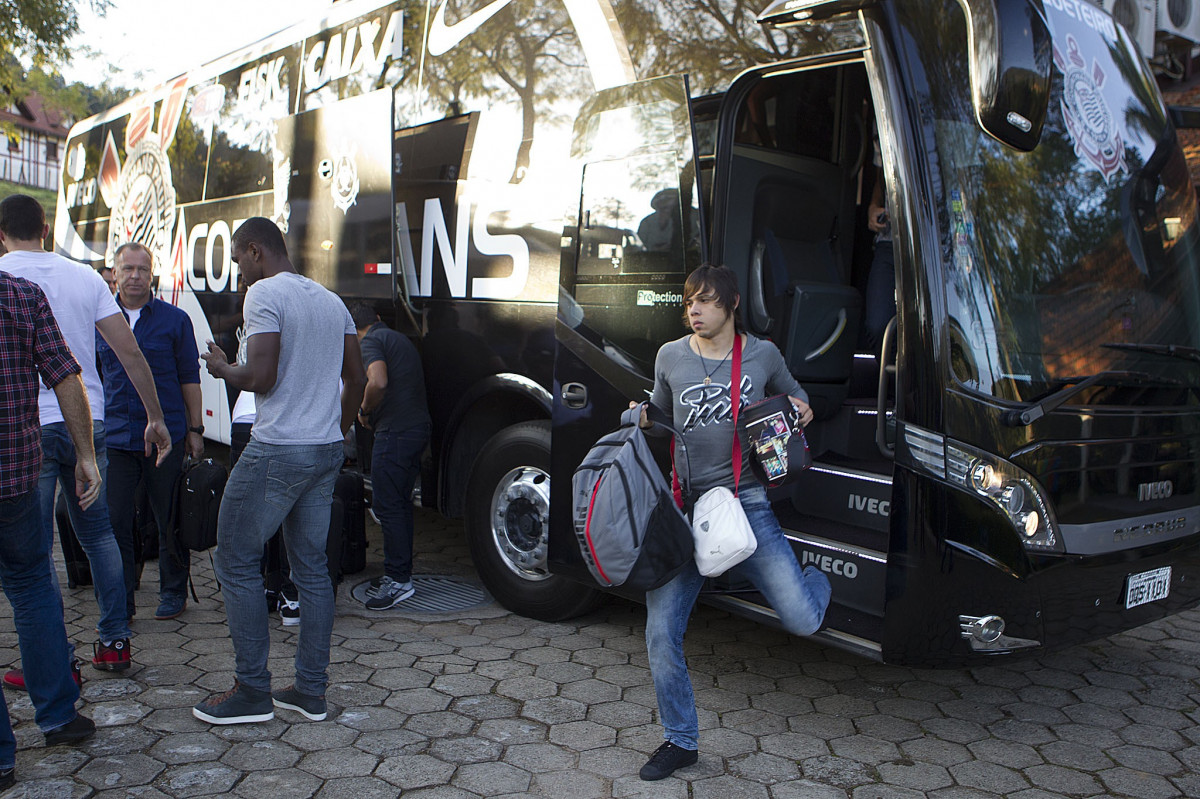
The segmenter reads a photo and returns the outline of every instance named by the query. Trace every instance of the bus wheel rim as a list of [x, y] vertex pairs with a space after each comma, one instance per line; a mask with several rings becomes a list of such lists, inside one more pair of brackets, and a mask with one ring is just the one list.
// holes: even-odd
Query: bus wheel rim
[[537, 581], [547, 579], [550, 575], [547, 567], [550, 479], [547, 473], [535, 467], [521, 466], [511, 470], [500, 479], [494, 492], [490, 515], [492, 541], [505, 565], [515, 574], [525, 580]]

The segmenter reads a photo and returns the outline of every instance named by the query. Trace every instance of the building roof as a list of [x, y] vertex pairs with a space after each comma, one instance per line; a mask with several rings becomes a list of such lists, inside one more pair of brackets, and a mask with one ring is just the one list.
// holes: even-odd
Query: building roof
[[[60, 112], [47, 108], [43, 98], [34, 91], [7, 107], [0, 107], [0, 123], [8, 122], [20, 128], [40, 133], [56, 138], [65, 139], [70, 129], [64, 123], [64, 116]], [[13, 113], [10, 108], [15, 107], [18, 113]]]

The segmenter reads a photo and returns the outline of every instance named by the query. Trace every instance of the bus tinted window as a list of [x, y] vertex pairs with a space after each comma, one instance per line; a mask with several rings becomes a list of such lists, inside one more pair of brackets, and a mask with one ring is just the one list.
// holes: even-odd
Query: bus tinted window
[[[1112, 349], [1104, 344], [1200, 345], [1200, 285], [1196, 282], [1198, 236], [1195, 201], [1181, 153], [1158, 107], [1152, 80], [1129, 40], [1099, 14], [1083, 21], [1047, 6], [1055, 58], [1049, 114], [1040, 144], [1031, 153], [1018, 152], [985, 135], [975, 122], [967, 73], [967, 28], [958, 3], [948, 0], [938, 13], [897, 8], [930, 85], [916, 93], [931, 141], [942, 247], [942, 266], [955, 377], [970, 388], [1009, 399], [1034, 400], [1078, 378], [1105, 370], [1145, 373], [1152, 381], [1200, 384], [1200, 366], [1140, 351]], [[1119, 402], [1131, 393], [1111, 384], [1080, 396], [1078, 402]], [[1141, 391], [1137, 402], [1154, 403], [1154, 391]]]

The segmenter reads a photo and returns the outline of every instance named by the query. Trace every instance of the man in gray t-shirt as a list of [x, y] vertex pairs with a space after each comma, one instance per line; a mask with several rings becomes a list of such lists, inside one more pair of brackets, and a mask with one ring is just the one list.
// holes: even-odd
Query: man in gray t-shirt
[[[362, 399], [365, 378], [353, 321], [339, 297], [294, 271], [280, 230], [269, 220], [257, 216], [244, 222], [231, 239], [232, 256], [249, 288], [244, 302], [244, 358], [230, 365], [224, 352], [211, 341], [203, 357], [212, 376], [225, 380], [232, 388], [255, 392], [257, 415], [250, 439], [227, 481], [219, 514], [215, 572], [221, 586], [236, 657], [236, 684], [232, 690], [195, 705], [193, 715], [214, 725], [269, 721], [277, 707], [293, 710], [314, 721], [326, 718], [325, 692], [334, 606], [325, 551], [334, 483], [343, 461], [342, 442]], [[265, 543], [281, 524], [301, 610], [301, 628], [296, 650], [294, 684], [273, 692], [267, 663], [270, 641], [260, 562]]]
[[[775, 394], [788, 394], [803, 425], [813, 420], [806, 394], [789, 372], [775, 345], [744, 333], [737, 312], [740, 300], [736, 275], [726, 267], [701, 265], [688, 276], [683, 290], [685, 321], [691, 333], [660, 348], [655, 365], [655, 384], [651, 402], [664, 413], [670, 413], [688, 448], [692, 491], [698, 492], [717, 487], [734, 488], [732, 403], [749, 404]], [[646, 593], [647, 614], [646, 635], [647, 651], [665, 742], [639, 771], [642, 780], [659, 780], [698, 761], [699, 730], [694, 695], [682, 647], [687, 623], [704, 580], [692, 561], [665, 585]], [[758, 543], [756, 551], [730, 572], [753, 583], [767, 599], [785, 629], [797, 635], [810, 635], [820, 627], [830, 598], [830, 581], [813, 566], [802, 569], [770, 506], [765, 490], [748, 472], [739, 481], [737, 495]], [[735, 390], [731, 364], [740, 349], [740, 377]]]

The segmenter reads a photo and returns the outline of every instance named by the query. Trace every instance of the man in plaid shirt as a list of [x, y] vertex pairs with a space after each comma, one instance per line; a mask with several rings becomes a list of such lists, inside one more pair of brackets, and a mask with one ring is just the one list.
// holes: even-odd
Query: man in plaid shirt
[[[14, 622], [27, 677], [27, 687], [35, 709], [35, 721], [45, 734], [47, 745], [79, 742], [93, 735], [95, 723], [75, 711], [80, 690], [73, 677], [62, 603], [50, 555], [52, 538], [40, 520], [38, 481], [41, 465], [38, 377], [55, 392], [68, 430], [77, 448], [76, 491], [81, 506], [88, 507], [100, 496], [101, 479], [93, 450], [91, 413], [79, 366], [65, 342], [44, 294], [36, 284], [0, 271], [0, 552], [0, 584], [14, 611]], [[0, 692], [0, 791], [14, 783], [15, 741], [4, 698]]]

